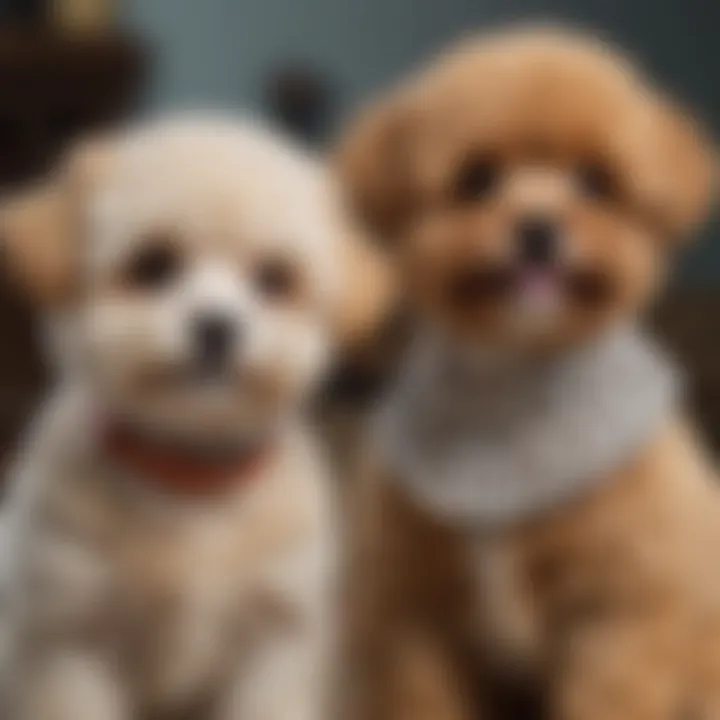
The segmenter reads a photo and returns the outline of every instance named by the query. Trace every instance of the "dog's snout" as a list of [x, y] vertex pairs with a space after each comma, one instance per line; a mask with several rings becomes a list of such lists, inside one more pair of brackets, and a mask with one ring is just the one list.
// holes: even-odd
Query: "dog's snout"
[[521, 258], [525, 262], [535, 265], [546, 265], [551, 263], [555, 258], [557, 251], [557, 229], [555, 224], [551, 219], [533, 217], [524, 219], [520, 222], [517, 229], [517, 236]]
[[237, 340], [238, 332], [238, 326], [231, 317], [217, 313], [205, 313], [196, 316], [192, 322], [192, 334], [196, 353], [203, 364], [216, 366], [226, 362]]

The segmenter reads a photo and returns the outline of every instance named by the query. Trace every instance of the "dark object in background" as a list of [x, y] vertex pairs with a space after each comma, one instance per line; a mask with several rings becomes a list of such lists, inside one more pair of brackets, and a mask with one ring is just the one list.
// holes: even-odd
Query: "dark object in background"
[[378, 329], [358, 347], [354, 347], [340, 359], [337, 366], [328, 379], [324, 387], [323, 399], [345, 408], [359, 408], [371, 405], [385, 392], [394, 375], [394, 371], [410, 341], [412, 329], [412, 322], [407, 308], [398, 306]]
[[657, 308], [650, 322], [653, 333], [673, 355], [685, 374], [687, 404], [691, 411], [691, 417], [697, 420], [700, 429], [715, 452], [720, 451], [720, 294], [714, 289], [680, 288], [669, 295]]
[[0, 27], [15, 26], [32, 27], [36, 27], [42, 24], [47, 18], [47, 12], [48, 0], [0, 0]]
[[282, 126], [294, 136], [313, 145], [319, 145], [324, 138], [331, 121], [332, 102], [330, 86], [322, 74], [300, 64], [289, 64], [271, 74], [265, 89], [265, 102], [270, 112]]
[[115, 123], [133, 111], [138, 100], [146, 59], [144, 50], [137, 42], [121, 36], [70, 38], [48, 32], [0, 30], [0, 186], [21, 182], [48, 169], [64, 146], [76, 136]]

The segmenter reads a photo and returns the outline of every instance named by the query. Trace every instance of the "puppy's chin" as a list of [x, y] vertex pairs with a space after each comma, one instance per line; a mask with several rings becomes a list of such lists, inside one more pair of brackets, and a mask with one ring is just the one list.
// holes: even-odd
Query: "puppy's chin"
[[195, 444], [227, 442], [271, 434], [290, 411], [292, 400], [287, 391], [276, 379], [242, 374], [214, 374], [198, 372], [194, 369], [178, 366], [147, 369], [119, 378], [95, 380], [93, 392], [102, 412], [162, 437], [169, 437]]
[[132, 425], [160, 436], [190, 442], [195, 445], [229, 443], [251, 437], [261, 437], [271, 434], [279, 424], [283, 415], [276, 406], [269, 402], [262, 402], [256, 397], [243, 397], [239, 394], [230, 395], [220, 386], [208, 387], [201, 391], [179, 392], [153, 398], [144, 398], [137, 396], [127, 396], [122, 399], [108, 397], [105, 411]]
[[447, 303], [451, 323], [471, 344], [503, 346], [509, 349], [545, 351], [567, 347], [600, 330], [603, 325], [617, 318], [618, 287], [612, 276], [598, 268], [524, 268], [509, 264], [474, 268], [464, 268], [448, 282]]

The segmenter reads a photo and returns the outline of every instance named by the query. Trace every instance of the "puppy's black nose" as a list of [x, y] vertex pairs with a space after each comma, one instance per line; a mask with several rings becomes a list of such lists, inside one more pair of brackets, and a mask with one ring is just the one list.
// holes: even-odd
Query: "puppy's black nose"
[[555, 224], [550, 220], [543, 218], [527, 218], [520, 222], [517, 229], [517, 237], [519, 245], [521, 260], [531, 265], [547, 265], [552, 263], [556, 255], [557, 249], [557, 230]]
[[196, 316], [193, 320], [191, 329], [195, 352], [199, 362], [208, 369], [220, 369], [229, 360], [233, 347], [237, 340], [238, 331], [237, 326], [231, 317], [217, 313], [208, 312]]

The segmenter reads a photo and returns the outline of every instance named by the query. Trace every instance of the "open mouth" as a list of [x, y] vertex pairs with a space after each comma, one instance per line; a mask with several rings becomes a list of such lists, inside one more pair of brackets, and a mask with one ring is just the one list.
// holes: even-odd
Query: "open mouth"
[[587, 309], [594, 309], [607, 303], [614, 293], [612, 278], [602, 270], [593, 268], [573, 269], [557, 267], [540, 267], [509, 265], [467, 267], [455, 274], [448, 286], [447, 294], [450, 304], [459, 311], [472, 312], [510, 300], [517, 300], [536, 310], [556, 308], [560, 303], [568, 301]]

